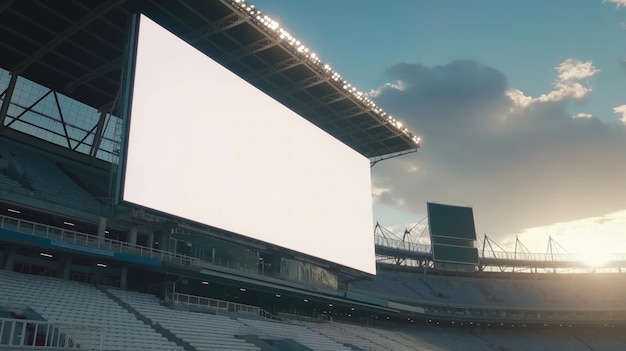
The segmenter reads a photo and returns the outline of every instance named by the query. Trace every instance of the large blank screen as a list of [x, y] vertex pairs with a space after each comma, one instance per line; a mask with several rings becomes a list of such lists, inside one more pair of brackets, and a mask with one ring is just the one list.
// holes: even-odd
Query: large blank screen
[[122, 197], [124, 201], [260, 240], [369, 273], [375, 274], [371, 188], [369, 160], [259, 90], [146, 17], [141, 16], [136, 51], [134, 78], [131, 83], [132, 97], [127, 135]]

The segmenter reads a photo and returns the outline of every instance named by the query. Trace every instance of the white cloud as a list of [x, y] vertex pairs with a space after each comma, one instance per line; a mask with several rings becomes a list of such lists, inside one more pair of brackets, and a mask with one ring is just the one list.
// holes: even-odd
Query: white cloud
[[407, 125], [420, 133], [428, 141], [418, 153], [386, 161], [372, 169], [372, 184], [385, 191], [376, 196], [376, 218], [382, 222], [393, 223], [409, 222], [388, 211], [387, 207], [401, 208], [406, 213], [424, 215], [427, 201], [463, 205], [471, 202], [475, 210], [476, 229], [498, 241], [532, 226], [542, 226], [605, 214], [626, 209], [626, 200], [619, 191], [626, 177], [626, 130], [621, 123], [608, 123], [599, 118], [589, 118], [587, 111], [571, 112], [575, 101], [591, 91], [586, 82], [599, 71], [593, 64], [574, 60], [564, 60], [555, 70], [553, 87], [542, 96], [529, 96], [509, 85], [505, 74], [475, 62], [456, 62], [431, 68], [420, 64], [399, 64], [390, 69], [394, 76], [392, 82], [403, 81], [406, 89], [382, 88], [375, 102], [394, 115], [405, 116]]
[[601, 70], [594, 67], [592, 61], [583, 62], [580, 60], [569, 58], [554, 68], [558, 73], [558, 77], [554, 84], [555, 89], [536, 98], [524, 95], [523, 92], [517, 89], [511, 89], [507, 90], [506, 94], [516, 107], [524, 108], [534, 102], [552, 102], [561, 101], [567, 98], [571, 98], [575, 100], [580, 100], [593, 90], [589, 87], [584, 85], [579, 81], [593, 76]]
[[575, 81], [593, 76], [601, 70], [594, 67], [591, 61], [585, 62], [575, 59], [569, 58], [555, 68], [559, 73], [558, 81], [562, 82]]
[[371, 90], [365, 94], [366, 96], [370, 98], [374, 98], [378, 96], [383, 90], [387, 88], [391, 88], [400, 91], [404, 91], [406, 88], [406, 84], [402, 81], [400, 80], [395, 83], [387, 83], [381, 87], [380, 88]]
[[[626, 239], [626, 210], [622, 210], [595, 217], [591, 217], [565, 222], [561, 222], [539, 227], [527, 228], [517, 235], [521, 242], [532, 252], [539, 253], [546, 252], [548, 241], [550, 237], [562, 246], [569, 253], [584, 253], [592, 249], [606, 253], [619, 253], [626, 252]], [[508, 250], [514, 250], [515, 238], [511, 236], [501, 244]]]
[[624, 7], [626, 7], [626, 0], [605, 0], [604, 2], [612, 3], [616, 5], [617, 8]]
[[560, 101], [568, 97], [579, 100], [585, 97], [592, 89], [584, 86], [577, 82], [572, 82], [570, 81], [566, 83], [559, 82], [555, 83], [556, 89], [547, 94], [543, 94], [535, 100], [545, 102], [556, 101]]
[[382, 187], [378, 187], [374, 185], [372, 187], [372, 196], [374, 201], [379, 201], [380, 197], [389, 192], [391, 189], [387, 187], [388, 188]]
[[522, 91], [518, 89], [513, 88], [508, 90], [505, 93], [508, 98], [514, 103], [514, 106], [518, 106], [524, 108], [528, 106], [533, 100], [533, 98], [529, 96], [524, 95]]
[[626, 104], [614, 108], [614, 113], [622, 115], [620, 119], [622, 122], [626, 123]]

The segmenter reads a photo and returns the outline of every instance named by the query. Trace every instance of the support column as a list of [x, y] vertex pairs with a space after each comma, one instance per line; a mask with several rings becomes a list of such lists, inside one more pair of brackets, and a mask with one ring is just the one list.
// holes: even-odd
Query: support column
[[11, 72], [11, 76], [9, 84], [5, 92], [2, 104], [0, 108], [0, 131], [4, 127], [4, 123], [12, 97], [18, 76], [17, 74]]
[[170, 237], [169, 233], [164, 231], [164, 232], [161, 233], [159, 241], [159, 249], [165, 251], [173, 251], [171, 250], [170, 249]]
[[14, 247], [10, 247], [8, 251], [6, 253], [6, 258], [3, 263], [4, 263], [4, 269], [8, 271], [12, 271], [13, 270], [13, 266], [16, 253], [16, 248]]
[[108, 218], [100, 216], [102, 217], [99, 217], [98, 230], [97, 234], [99, 238], [103, 239], [105, 238], [105, 234], [107, 223], [107, 219]]
[[128, 272], [128, 268], [126, 267], [122, 267], [121, 271], [120, 282], [120, 288], [122, 289], [126, 289], [127, 287]]
[[136, 245], [137, 243], [137, 233], [138, 231], [137, 226], [132, 226], [129, 231], [128, 236], [129, 243]]
[[62, 279], [65, 280], [69, 280], [70, 278], [70, 274], [71, 270], [72, 260], [70, 256], [64, 256], [59, 260], [57, 272], [57, 277]]
[[147, 247], [152, 248], [154, 247], [154, 240], [155, 236], [153, 231], [150, 231], [148, 234], [147, 243]]

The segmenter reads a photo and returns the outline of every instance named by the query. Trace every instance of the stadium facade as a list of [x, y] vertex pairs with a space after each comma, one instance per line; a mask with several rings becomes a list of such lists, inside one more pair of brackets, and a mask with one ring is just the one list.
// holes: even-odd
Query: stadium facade
[[[514, 350], [519, 339], [559, 348], [623, 349], [626, 343], [620, 335], [626, 321], [626, 280], [620, 271], [625, 262], [619, 255], [608, 262], [604, 272], [592, 272], [575, 257], [486, 250], [487, 238], [469, 270], [441, 266], [429, 247], [394, 239], [377, 226], [375, 241], [376, 276], [342, 263], [237, 232], [114, 199], [119, 193], [118, 175], [124, 166], [125, 146], [124, 82], [129, 66], [132, 19], [140, 12], [247, 82], [373, 163], [418, 150], [421, 140], [356, 89], [304, 45], [251, 4], [236, 0], [194, 1], [123, 0], [90, 2], [67, 1], [7, 1], [0, 6], [0, 99], [0, 264], [0, 348], [6, 345], [121, 350], [150, 349], [351, 350], [496, 349], [500, 346]], [[463, 245], [476, 247], [476, 234]], [[173, 90], [171, 100], [154, 102], [160, 104], [175, 103]], [[180, 122], [174, 115], [164, 125]], [[448, 246], [451, 238], [437, 243]], [[372, 238], [371, 230], [362, 237]]]

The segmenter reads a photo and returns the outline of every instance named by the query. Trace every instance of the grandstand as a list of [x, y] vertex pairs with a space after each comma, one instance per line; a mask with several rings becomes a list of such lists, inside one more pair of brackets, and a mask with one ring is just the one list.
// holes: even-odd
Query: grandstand
[[[0, 7], [0, 192], [0, 349], [183, 350], [523, 350], [527, 349], [616, 350], [625, 349], [626, 281], [621, 271], [626, 259], [619, 254], [594, 273], [575, 256], [482, 250], [471, 271], [439, 270], [429, 246], [394, 239], [381, 232], [362, 232], [362, 239], [373, 239], [371, 261], [376, 263], [376, 275], [346, 263], [217, 226], [116, 199], [120, 191], [118, 174], [124, 168], [126, 123], [124, 86], [131, 49], [129, 42], [136, 14], [143, 14], [332, 137], [372, 164], [415, 151], [421, 146], [419, 138], [355, 88], [303, 44], [251, 4], [240, 0], [191, 1], [117, 0], [87, 2], [76, 0], [26, 0], [4, 2]], [[292, 135], [277, 140], [287, 149]], [[324, 244], [328, 248], [338, 246], [330, 238]], [[172, 118], [167, 128], [181, 120]]]

